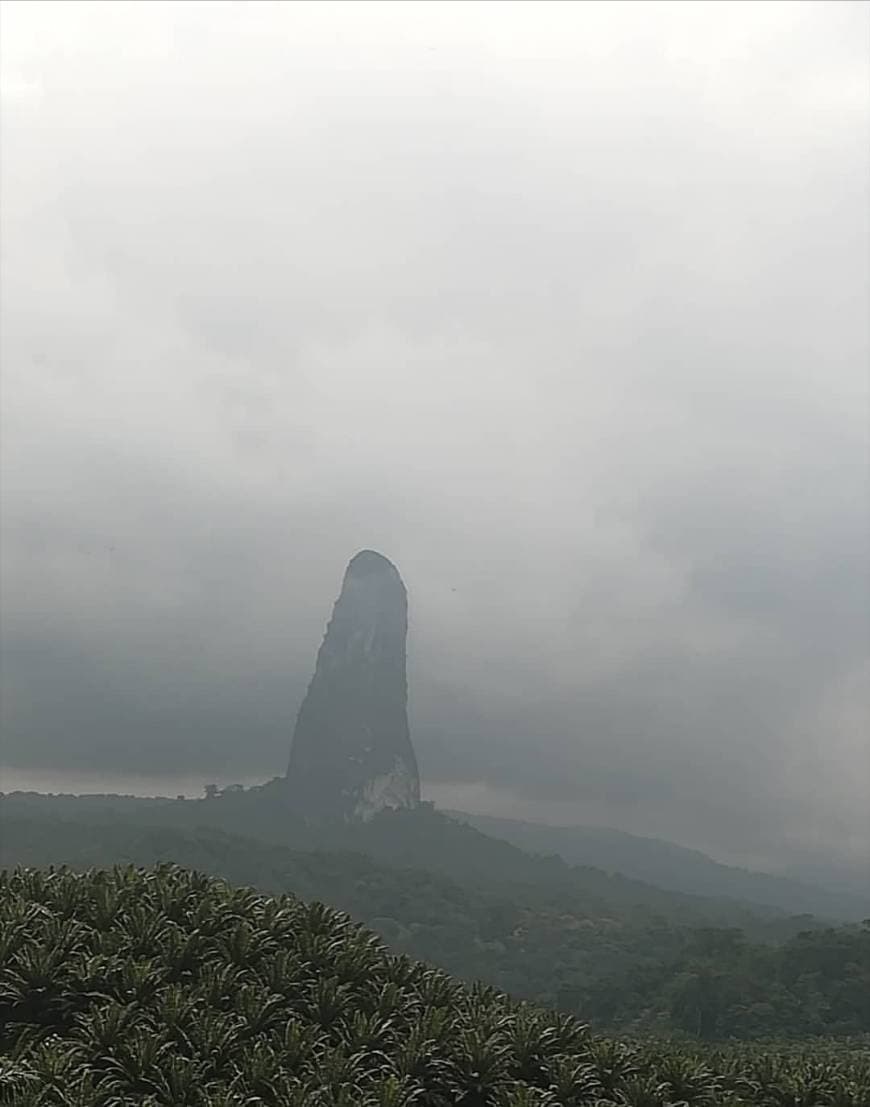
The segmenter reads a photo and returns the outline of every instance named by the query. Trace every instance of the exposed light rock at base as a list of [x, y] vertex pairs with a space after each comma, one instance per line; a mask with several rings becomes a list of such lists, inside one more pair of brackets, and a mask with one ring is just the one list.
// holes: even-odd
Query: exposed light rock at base
[[407, 592], [395, 566], [380, 554], [364, 550], [351, 559], [317, 659], [315, 671], [297, 718], [286, 779], [293, 807], [309, 817], [323, 818], [368, 819], [384, 808], [412, 808], [420, 802], [419, 774], [408, 728], [406, 662]]

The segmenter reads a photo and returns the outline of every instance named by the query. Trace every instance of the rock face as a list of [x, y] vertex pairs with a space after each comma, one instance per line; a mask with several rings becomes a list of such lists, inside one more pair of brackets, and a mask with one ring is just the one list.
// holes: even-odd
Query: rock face
[[368, 819], [384, 808], [416, 807], [420, 797], [419, 776], [408, 727], [406, 663], [407, 594], [396, 567], [382, 555], [368, 550], [358, 553], [348, 565], [341, 590], [317, 657], [315, 672], [299, 712], [291, 746], [287, 780], [292, 807], [312, 818]]

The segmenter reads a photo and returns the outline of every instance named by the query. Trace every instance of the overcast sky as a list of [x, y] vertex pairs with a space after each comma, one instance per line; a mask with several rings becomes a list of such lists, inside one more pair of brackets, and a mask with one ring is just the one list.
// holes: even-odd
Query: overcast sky
[[409, 589], [412, 730], [428, 794], [441, 802], [564, 822], [594, 822], [672, 838], [731, 859], [772, 866], [811, 856], [859, 860], [870, 853], [868, 706], [868, 259], [870, 6], [860, 3], [198, 3], [4, 3], [2, 15], [2, 759], [8, 779], [250, 780], [284, 773], [294, 719], [348, 558], [371, 546], [395, 561]]

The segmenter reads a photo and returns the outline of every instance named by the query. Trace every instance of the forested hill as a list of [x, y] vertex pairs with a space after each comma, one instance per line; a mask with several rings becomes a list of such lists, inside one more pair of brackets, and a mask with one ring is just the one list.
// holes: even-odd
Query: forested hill
[[[228, 793], [209, 800], [150, 800], [116, 796], [50, 796], [16, 793], [0, 798], [0, 819], [8, 822], [17, 818], [103, 825], [108, 840], [126, 825], [193, 831], [206, 828], [300, 851], [351, 851], [363, 854], [383, 865], [424, 870], [466, 884], [537, 902], [544, 896], [554, 909], [594, 911], [600, 915], [622, 916], [637, 912], [675, 922], [742, 927], [758, 938], [783, 938], [815, 923], [809, 916], [797, 922], [774, 908], [721, 898], [702, 897], [661, 889], [651, 884], [587, 866], [572, 866], [558, 856], [533, 856], [514, 845], [452, 819], [426, 805], [412, 811], [385, 811], [364, 824], [339, 822], [311, 824], [295, 817], [286, 805], [285, 790], [277, 783], [260, 788]], [[59, 856], [51, 851], [63, 847], [64, 833], [56, 827], [49, 834], [49, 844], [39, 863], [50, 863]], [[103, 861], [110, 864], [117, 858], [104, 855]], [[36, 841], [41, 831], [33, 829]]]
[[82, 821], [105, 820], [191, 829], [202, 825], [297, 849], [349, 849], [363, 852], [383, 862], [435, 871], [464, 880], [574, 883], [611, 901], [635, 904], [641, 901], [666, 916], [696, 912], [702, 904], [708, 920], [752, 927], [747, 916], [812, 915], [827, 921], [859, 921], [870, 914], [870, 899], [833, 892], [804, 883], [721, 865], [701, 853], [668, 843], [598, 828], [557, 828], [517, 821], [436, 811], [426, 803], [415, 811], [385, 812], [366, 824], [306, 824], [288, 806], [282, 781], [255, 788], [230, 790], [209, 799], [144, 799], [128, 796], [86, 796], [15, 793], [0, 798], [0, 817], [57, 818]]
[[155, 870], [44, 874], [32, 871], [0, 876], [0, 1103], [19, 1107], [113, 1107], [118, 1104], [199, 1107], [578, 1107], [778, 1107], [788, 1104], [836, 1107], [867, 1107], [870, 1073], [866, 1050], [803, 1044], [798, 1054], [765, 1046], [763, 1052], [687, 1049], [665, 1044], [629, 1045], [595, 1036], [578, 1021], [516, 1003], [491, 989], [469, 989], [423, 963], [389, 955], [377, 939], [339, 912], [293, 899], [272, 899], [167, 865]]
[[810, 913], [827, 918], [856, 922], [870, 915], [870, 876], [866, 896], [831, 890], [798, 880], [723, 864], [699, 851], [659, 839], [642, 837], [609, 828], [589, 826], [554, 826], [496, 817], [448, 811], [448, 815], [494, 837], [502, 839], [533, 853], [556, 854], [570, 864], [595, 867], [652, 883], [660, 887], [701, 896], [724, 897], [772, 906], [792, 914]]
[[858, 1033], [870, 1028], [870, 1014], [855, 996], [870, 995], [860, 931], [816, 931], [820, 962], [808, 962], [809, 982], [798, 972], [783, 986], [778, 978], [783, 965], [797, 965], [786, 946], [771, 944], [771, 937], [798, 933], [801, 921], [751, 919], [756, 940], [717, 917], [708, 905], [665, 918], [642, 901], [624, 901], [625, 887], [618, 881], [616, 902], [580, 885], [455, 879], [436, 872], [385, 864], [355, 852], [293, 850], [203, 827], [195, 830], [130, 822], [19, 818], [3, 815], [0, 839], [0, 866], [67, 865], [78, 871], [125, 862], [145, 867], [168, 860], [272, 893], [288, 892], [339, 907], [379, 932], [393, 950], [426, 960], [466, 980], [482, 980], [517, 995], [584, 1016], [598, 1025], [661, 1032], [675, 1029], [707, 1037]]

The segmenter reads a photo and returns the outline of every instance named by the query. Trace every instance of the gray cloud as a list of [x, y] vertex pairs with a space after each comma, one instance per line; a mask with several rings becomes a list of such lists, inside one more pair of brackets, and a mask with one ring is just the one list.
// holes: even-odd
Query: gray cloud
[[421, 763], [433, 793], [544, 817], [608, 822], [701, 845], [721, 855], [775, 864], [805, 851], [859, 857], [867, 853], [868, 533], [868, 12], [862, 4], [514, 4], [492, 5], [6, 4], [3, 41], [3, 438], [2, 442], [3, 760], [10, 769], [251, 777], [283, 771], [292, 724], [346, 559], [370, 545], [396, 560], [410, 589], [412, 708]]

